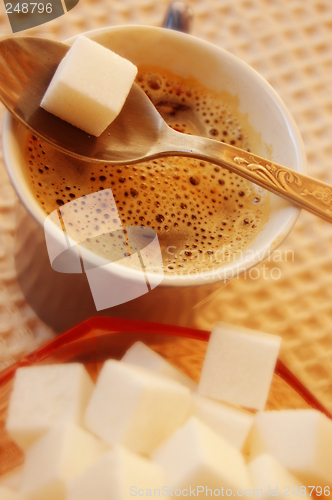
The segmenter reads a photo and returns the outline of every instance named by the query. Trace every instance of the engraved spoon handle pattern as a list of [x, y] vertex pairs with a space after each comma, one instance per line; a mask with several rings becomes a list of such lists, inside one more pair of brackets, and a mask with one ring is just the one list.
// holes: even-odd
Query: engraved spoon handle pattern
[[[167, 155], [171, 154], [172, 148], [176, 149], [179, 156], [190, 156], [225, 167], [241, 176], [282, 197], [300, 207], [327, 221], [332, 223], [332, 187], [324, 182], [261, 157], [252, 153], [247, 152], [230, 145], [205, 138], [200, 138], [171, 131], [168, 137], [170, 144]], [[167, 144], [163, 140], [163, 145]]]

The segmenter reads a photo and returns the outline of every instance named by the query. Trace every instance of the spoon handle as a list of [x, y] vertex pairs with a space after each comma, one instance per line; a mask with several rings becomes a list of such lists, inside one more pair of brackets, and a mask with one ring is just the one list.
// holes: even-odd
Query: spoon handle
[[206, 138], [187, 135], [171, 130], [168, 138], [169, 146], [166, 155], [172, 155], [183, 156], [190, 156], [222, 166], [256, 184], [282, 197], [300, 207], [327, 221], [332, 223], [332, 187], [328, 184], [294, 170], [288, 168], [249, 152], [244, 151], [233, 146]]

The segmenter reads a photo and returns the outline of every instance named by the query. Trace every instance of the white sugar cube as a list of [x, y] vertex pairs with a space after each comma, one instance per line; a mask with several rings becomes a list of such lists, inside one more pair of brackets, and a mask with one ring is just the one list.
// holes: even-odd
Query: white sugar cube
[[255, 409], [264, 409], [270, 386], [282, 338], [276, 336], [230, 325], [219, 323], [213, 330], [210, 338], [198, 388], [199, 394], [229, 403]]
[[111, 445], [121, 444], [134, 451], [148, 454], [154, 449], [178, 427], [183, 423], [189, 412], [191, 403], [190, 390], [181, 384], [168, 378], [135, 365], [128, 364], [121, 361], [109, 360], [103, 366], [86, 412], [85, 423], [88, 429], [95, 433]]
[[6, 487], [2, 486], [0, 486], [0, 500], [25, 500], [25, 497], [24, 497], [19, 493], [12, 490]]
[[206, 398], [195, 393], [193, 393], [193, 414], [218, 434], [225, 438], [225, 439], [237, 449], [241, 450], [243, 447], [253, 423], [254, 415], [248, 411], [231, 407], [231, 406]]
[[75, 424], [71, 423], [58, 426], [35, 442], [27, 451], [23, 471], [23, 480], [21, 493], [34, 500], [43, 500], [47, 499], [56, 500], [60, 500], [65, 499], [67, 483], [75, 477], [82, 473], [86, 468], [105, 454], [110, 449], [107, 445], [99, 439]]
[[251, 488], [251, 483], [247, 467], [241, 453], [224, 439], [202, 423], [195, 417], [191, 417], [188, 421], [162, 444], [152, 455], [152, 460], [164, 469], [169, 480], [169, 486], [182, 490], [203, 486], [207, 498], [214, 493], [206, 493], [205, 488], [213, 489], [232, 489], [232, 498], [239, 489], [245, 490]]
[[248, 467], [252, 482], [255, 496], [264, 500], [269, 500], [273, 497], [279, 497], [284, 498], [287, 496], [308, 499], [307, 491], [303, 484], [273, 457], [268, 454], [262, 454], [255, 459], [248, 463]]
[[160, 355], [140, 341], [133, 344], [127, 351], [123, 357], [122, 361], [144, 367], [171, 378], [189, 387], [192, 391], [197, 389], [197, 384], [186, 375], [176, 368]]
[[26, 449], [33, 441], [59, 423], [69, 421], [81, 423], [83, 419], [83, 413], [93, 390], [93, 384], [83, 365], [76, 363], [66, 364], [25, 367], [19, 368], [16, 372], [13, 390], [11, 394], [6, 425], [6, 429], [13, 439], [22, 449]]
[[322, 413], [316, 410], [310, 409], [306, 410], [288, 410], [261, 412], [256, 415], [250, 439], [251, 445], [251, 456], [254, 457], [265, 452], [271, 454], [286, 468], [301, 479], [302, 484], [319, 484], [323, 486], [328, 485], [332, 486], [332, 421]]
[[137, 73], [137, 68], [132, 63], [99, 44], [81, 35], [74, 43], [60, 63], [41, 103], [40, 107], [92, 135], [99, 136], [117, 116], [120, 112], [131, 88]]
[[163, 470], [158, 466], [149, 460], [121, 447], [116, 447], [69, 484], [67, 500], [90, 500], [94, 499], [103, 500], [129, 500], [135, 496], [140, 498], [157, 497], [162, 495], [162, 489], [166, 482]]

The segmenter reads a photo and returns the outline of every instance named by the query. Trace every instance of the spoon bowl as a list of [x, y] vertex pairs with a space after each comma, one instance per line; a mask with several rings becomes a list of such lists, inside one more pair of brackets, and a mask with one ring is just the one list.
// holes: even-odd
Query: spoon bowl
[[[26, 37], [8, 38], [0, 42], [0, 71], [1, 77], [0, 98], [9, 111], [13, 115], [30, 130], [40, 138], [66, 153], [81, 159], [115, 163], [113, 164], [136, 162], [142, 160], [151, 153], [151, 144], [157, 142], [161, 127], [167, 125], [139, 86], [134, 83], [120, 115], [116, 119], [100, 137], [92, 136], [41, 108], [40, 103], [56, 70], [58, 65], [69, 49], [69, 45], [40, 38]], [[150, 141], [145, 141], [148, 136]]]

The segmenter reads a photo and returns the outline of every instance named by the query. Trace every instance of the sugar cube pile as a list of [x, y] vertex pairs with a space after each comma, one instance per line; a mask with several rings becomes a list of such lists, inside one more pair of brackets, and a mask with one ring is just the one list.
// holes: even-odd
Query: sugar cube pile
[[274, 496], [300, 495], [305, 498], [311, 498], [310, 487], [329, 496], [332, 488], [332, 420], [315, 409], [264, 411], [266, 401], [280, 346], [279, 337], [219, 323], [212, 332], [198, 385], [149, 347], [139, 342], [133, 344], [120, 361], [108, 360], [104, 364], [94, 385], [83, 365], [72, 363], [60, 365], [25, 367], [17, 370], [10, 400], [6, 427], [12, 438], [25, 452], [24, 464], [0, 480], [0, 500], [128, 500], [134, 496], [145, 498], [153, 496], [197, 496], [203, 498], [223, 495], [236, 497], [257, 495], [264, 500]]

